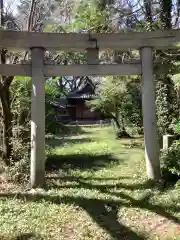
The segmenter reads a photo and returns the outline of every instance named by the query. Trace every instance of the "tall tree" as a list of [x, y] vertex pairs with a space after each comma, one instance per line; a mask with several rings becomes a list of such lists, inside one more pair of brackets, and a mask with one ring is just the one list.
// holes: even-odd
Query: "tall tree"
[[[157, 96], [156, 100], [157, 106], [157, 113], [158, 119], [159, 133], [161, 134], [172, 133], [171, 125], [173, 121], [177, 116], [177, 109], [175, 109], [176, 104], [176, 96], [175, 85], [173, 81], [170, 73], [174, 63], [171, 59], [171, 51], [156, 51], [157, 57], [162, 61], [168, 64], [169, 64], [169, 75], [164, 73], [162, 73], [157, 76], [156, 75], [157, 80], [156, 82]], [[161, 0], [159, 5], [160, 9], [160, 24], [161, 28], [166, 29], [172, 29], [172, 8], [173, 4], [172, 0]]]
[[160, 17], [162, 24], [163, 28], [167, 29], [171, 29], [172, 27], [172, 4], [173, 6], [172, 0], [160, 0], [160, 9], [161, 7]]
[[[13, 77], [10, 77], [0, 76], [0, 97], [2, 109], [3, 123], [3, 158], [6, 164], [9, 165], [12, 152], [12, 114], [10, 108], [10, 94], [9, 87], [13, 79]], [[3, 30], [5, 26], [4, 9], [4, 4], [3, 0], [0, 0], [1, 16], [0, 15], [1, 23], [1, 28], [3, 28]], [[1, 64], [5, 64], [6, 63], [7, 49], [1, 49], [1, 53], [0, 58]]]
[[[12, 139], [13, 134], [12, 131], [12, 125], [13, 117], [11, 109], [10, 91], [10, 87], [14, 77], [10, 76], [6, 77], [4, 76], [0, 76], [0, 99], [2, 108], [3, 128], [3, 157], [6, 164], [8, 165], [10, 164], [10, 160], [13, 156], [12, 155], [13, 148]], [[45, 18], [42, 13], [40, 8], [38, 6], [39, 1], [33, 0], [26, 0], [28, 1], [23, 1], [30, 4], [26, 11], [27, 15], [27, 23], [26, 30], [31, 31], [41, 31], [42, 29], [43, 22]], [[20, 55], [14, 55], [11, 53], [6, 49], [1, 49], [0, 58], [0, 60], [2, 64], [6, 64], [8, 60], [12, 62], [10, 63], [16, 64], [20, 59], [22, 56], [25, 60], [27, 53], [26, 51], [25, 56], [22, 52]], [[1, 17], [1, 26], [4, 30], [5, 28], [5, 23], [4, 4], [3, 0], [0, 0], [1, 14], [0, 19]], [[13, 20], [14, 22], [14, 17]]]
[[39, 31], [41, 28], [41, 32], [43, 30], [45, 21], [50, 20], [53, 10], [54, 12], [55, 5], [55, 1], [53, 0], [38, 0], [34, 1], [30, 0], [20, 0], [20, 2], [17, 7], [18, 9], [18, 13], [16, 17], [20, 20], [18, 21], [21, 22], [21, 27], [23, 30], [34, 31]]

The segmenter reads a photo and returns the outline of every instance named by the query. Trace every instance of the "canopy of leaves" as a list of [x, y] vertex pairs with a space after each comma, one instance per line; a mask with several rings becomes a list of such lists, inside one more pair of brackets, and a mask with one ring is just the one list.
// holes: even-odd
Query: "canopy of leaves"
[[91, 101], [91, 103], [90, 103], [93, 109], [99, 109], [108, 116], [109, 114], [109, 116], [113, 115], [118, 112], [118, 111], [122, 106], [123, 102], [124, 103], [126, 91], [125, 85], [123, 81], [122, 81], [120, 85], [120, 80], [113, 80], [109, 78], [107, 78], [103, 84], [99, 86], [98, 90], [97, 91], [97, 95], [96, 99]]
[[96, 1], [92, 0], [86, 1], [87, 0], [82, 0], [78, 7], [77, 6], [77, 11], [75, 16], [74, 21], [72, 25], [72, 29], [75, 31], [82, 31], [84, 30], [92, 32], [103, 32], [107, 31], [108, 25], [108, 11], [104, 8], [105, 9], [100, 9], [100, 8]]
[[104, 82], [100, 86], [97, 91], [96, 95], [97, 97], [89, 103], [93, 110], [99, 109], [108, 117], [115, 119], [124, 124], [124, 121], [130, 122], [139, 127], [142, 127], [142, 123], [141, 100], [141, 91], [139, 79], [132, 77], [133, 78], [121, 76], [123, 77], [110, 77], [106, 78]]

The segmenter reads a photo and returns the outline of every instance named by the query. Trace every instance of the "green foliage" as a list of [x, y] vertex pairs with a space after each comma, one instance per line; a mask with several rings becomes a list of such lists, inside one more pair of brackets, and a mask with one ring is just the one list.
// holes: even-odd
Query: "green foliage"
[[24, 158], [19, 160], [20, 161], [15, 162], [8, 170], [8, 176], [9, 180], [18, 183], [23, 183], [27, 184], [29, 180], [30, 170], [30, 161], [29, 156], [24, 156]]
[[[17, 76], [14, 80], [11, 85], [11, 99], [13, 118], [13, 153], [14, 161], [8, 171], [9, 177], [12, 180], [16, 182], [26, 182], [29, 180], [30, 160], [30, 125], [31, 91], [31, 78], [25, 77], [21, 77]], [[54, 134], [58, 132], [63, 128], [62, 124], [56, 123], [55, 119], [49, 118], [50, 115], [54, 118], [55, 114], [54, 107], [53, 109], [52, 104], [56, 97], [60, 96], [61, 94], [58, 87], [56, 83], [56, 79], [45, 80], [45, 96], [46, 118], [46, 133]], [[50, 148], [46, 145], [46, 151]]]
[[180, 121], [178, 121], [175, 126], [175, 131], [179, 136], [180, 134]]
[[19, 160], [23, 158], [29, 153], [30, 149], [30, 118], [31, 88], [31, 78], [26, 77], [21, 77], [17, 76], [12, 83], [10, 88], [11, 94], [11, 102], [13, 118], [13, 142], [12, 140], [13, 146], [13, 157], [17, 160]]
[[56, 98], [56, 97], [61, 95], [61, 94], [58, 87], [57, 83], [57, 79], [49, 79], [45, 81], [45, 92], [46, 96], [50, 96], [52, 99]]
[[140, 78], [138, 77], [134, 78], [128, 80], [126, 84], [128, 97], [128, 102], [129, 102], [127, 111], [126, 112], [126, 119], [130, 121], [130, 123], [132, 123], [134, 127], [136, 127], [139, 133], [142, 133], [143, 121], [142, 111], [141, 86]]
[[91, 0], [90, 1], [82, 0], [77, 9], [74, 21], [71, 27], [74, 30], [88, 30], [91, 32], [104, 32], [108, 30], [108, 11], [104, 8], [105, 9], [100, 8], [99, 4], [97, 4], [97, 1]]
[[[30, 142], [29, 143], [29, 147], [25, 146], [25, 144], [17, 142], [17, 144], [20, 144], [19, 150], [21, 155], [21, 159], [20, 157], [19, 160], [13, 163], [8, 169], [8, 179], [13, 182], [23, 184], [27, 184], [29, 183], [30, 173], [30, 156], [29, 156]], [[45, 148], [46, 157], [48, 155], [49, 155], [52, 149], [51, 150], [50, 146], [46, 145]], [[23, 152], [22, 146], [24, 146], [24, 150], [27, 150], [25, 151]], [[28, 148], [28, 152], [27, 149], [27, 147]]]
[[173, 131], [173, 132], [177, 137], [177, 139], [180, 135], [180, 120], [176, 121], [178, 120], [174, 120], [174, 121], [171, 125], [171, 127]]
[[156, 80], [156, 99], [157, 115], [158, 123], [157, 121], [158, 126], [158, 130], [160, 135], [167, 134], [173, 134], [173, 127], [174, 121], [176, 121], [178, 114], [178, 109], [176, 93], [175, 87], [173, 82], [171, 78], [167, 76], [161, 75], [163, 76], [158, 76]]
[[[30, 126], [31, 92], [31, 78], [25, 77], [21, 77], [17, 76], [14, 80], [11, 85], [11, 100], [13, 119], [13, 156], [17, 161], [25, 159], [29, 157], [30, 149]], [[55, 118], [55, 112], [52, 104], [56, 97], [60, 96], [61, 94], [58, 87], [56, 83], [56, 79], [45, 80], [45, 96], [46, 118], [46, 132], [54, 134], [59, 130], [62, 126], [56, 123]]]
[[53, 103], [58, 96], [59, 98], [61, 94], [57, 85], [57, 80], [55, 79], [50, 79], [45, 82], [45, 94], [46, 92], [45, 101], [46, 121], [46, 133], [48, 133], [55, 134], [59, 132], [62, 127], [60, 123], [56, 121], [56, 111], [54, 107], [52, 105]]
[[114, 120], [117, 128], [125, 129], [125, 124], [130, 123], [140, 129], [142, 128], [142, 123], [141, 100], [141, 89], [140, 82], [138, 78], [131, 78], [122, 76], [122, 77], [107, 78], [97, 91], [96, 95], [97, 95], [96, 99], [92, 100], [90, 103], [91, 108], [94, 110], [99, 109], [108, 117]]
[[13, 82], [12, 82], [10, 90], [11, 90], [11, 95], [12, 97], [11, 102], [13, 113], [14, 118], [17, 121], [21, 122], [21, 118], [23, 113], [28, 111], [29, 113], [30, 105], [31, 87], [31, 78], [27, 77], [22, 77], [18, 76], [16, 77], [15, 77]]
[[163, 176], [166, 180], [173, 180], [173, 177], [176, 181], [178, 177], [179, 179], [180, 177], [180, 141], [175, 141], [168, 150], [163, 151], [161, 157], [161, 165]]
[[116, 123], [117, 127], [120, 128], [120, 124], [119, 120], [123, 118], [124, 110], [126, 106], [126, 87], [124, 83], [123, 78], [119, 79], [111, 78], [107, 78], [103, 84], [101, 85], [97, 91], [97, 95], [96, 99], [92, 100], [90, 104], [93, 110], [100, 109], [102, 113], [103, 113], [108, 117], [112, 118]]
[[67, 52], [63, 52], [59, 53], [60, 57], [62, 62], [68, 62], [68, 64], [86, 64], [87, 62], [87, 53], [85, 52], [79, 52], [65, 51]]

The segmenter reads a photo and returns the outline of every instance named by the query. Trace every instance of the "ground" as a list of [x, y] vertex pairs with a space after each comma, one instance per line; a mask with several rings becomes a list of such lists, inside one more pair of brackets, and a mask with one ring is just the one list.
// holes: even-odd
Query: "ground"
[[86, 127], [76, 135], [64, 137], [49, 137], [46, 142], [53, 147], [53, 148], [46, 162], [46, 178], [47, 182], [45, 188], [32, 191], [23, 189], [18, 192], [11, 184], [8, 190], [2, 190], [0, 194], [0, 239], [49, 239], [80, 240], [109, 240], [114, 239], [121, 240], [166, 239], [164, 240], [180, 239], [180, 227], [179, 223], [180, 211], [180, 190], [173, 188], [163, 189], [163, 186], [155, 186], [146, 179], [143, 143], [143, 139], [131, 139], [119, 140], [115, 139], [111, 128], [107, 127], [102, 128], [98, 127], [90, 128]]

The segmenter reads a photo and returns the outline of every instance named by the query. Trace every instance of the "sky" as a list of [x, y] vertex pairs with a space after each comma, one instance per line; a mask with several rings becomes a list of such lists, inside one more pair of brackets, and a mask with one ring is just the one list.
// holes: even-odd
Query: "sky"
[[[14, 12], [15, 14], [17, 11], [17, 7], [16, 9], [18, 2], [19, 4], [20, 0], [4, 0], [4, 5], [6, 9], [10, 12]], [[140, 0], [136, 1], [138, 0], [131, 0], [131, 3], [137, 3], [139, 1], [139, 2], [142, 6], [143, 5], [143, 1], [145, 0]], [[177, 0], [174, 0], [172, 1], [174, 5], [175, 4], [177, 3]]]
[[16, 13], [16, 7], [19, 2], [19, 0], [4, 0], [4, 5], [6, 10], [8, 10], [8, 12], [12, 12]]

